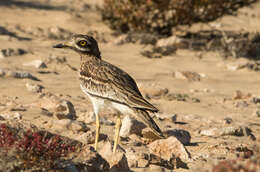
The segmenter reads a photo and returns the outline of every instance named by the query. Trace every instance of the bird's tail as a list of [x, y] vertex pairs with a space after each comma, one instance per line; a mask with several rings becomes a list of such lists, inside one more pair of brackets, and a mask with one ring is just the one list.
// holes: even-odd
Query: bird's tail
[[135, 107], [134, 111], [136, 112], [136, 116], [141, 119], [144, 123], [146, 125], [151, 128], [154, 133], [161, 138], [165, 138], [165, 137], [162, 132], [161, 130], [152, 118], [147, 111], [140, 109], [136, 109]]

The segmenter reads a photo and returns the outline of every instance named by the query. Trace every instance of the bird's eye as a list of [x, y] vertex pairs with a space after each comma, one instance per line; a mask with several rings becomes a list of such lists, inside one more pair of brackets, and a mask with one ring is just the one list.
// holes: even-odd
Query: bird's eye
[[79, 44], [82, 46], [86, 46], [87, 44], [87, 42], [82, 40], [81, 42], [80, 40]]

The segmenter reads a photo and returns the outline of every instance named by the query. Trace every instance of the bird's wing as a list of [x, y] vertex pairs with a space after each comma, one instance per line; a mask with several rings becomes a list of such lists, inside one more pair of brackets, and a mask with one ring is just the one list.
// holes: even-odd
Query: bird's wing
[[[144, 99], [139, 90], [134, 79], [125, 72], [117, 67], [104, 61], [100, 61], [96, 61], [88, 62], [93, 64], [88, 64], [82, 65], [82, 69], [80, 73], [80, 78], [84, 87], [85, 87], [89, 94], [103, 98], [108, 99], [112, 101], [127, 105], [133, 108], [149, 110], [157, 113], [158, 109]], [[94, 63], [99, 63], [95, 65]]]

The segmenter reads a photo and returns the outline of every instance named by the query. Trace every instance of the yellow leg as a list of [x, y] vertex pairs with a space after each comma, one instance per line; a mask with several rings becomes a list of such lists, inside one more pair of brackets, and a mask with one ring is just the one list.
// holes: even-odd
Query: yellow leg
[[99, 138], [100, 128], [100, 124], [99, 117], [96, 113], [96, 132], [95, 143], [94, 147], [97, 152], [97, 147]]
[[121, 121], [120, 116], [121, 115], [117, 114], [117, 119], [115, 129], [115, 136], [114, 141], [113, 154], [116, 152], [116, 149], [119, 142], [119, 134], [121, 126]]

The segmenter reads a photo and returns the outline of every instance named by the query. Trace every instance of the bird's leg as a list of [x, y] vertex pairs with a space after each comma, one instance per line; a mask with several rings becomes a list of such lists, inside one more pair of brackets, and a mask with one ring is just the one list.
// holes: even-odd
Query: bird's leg
[[117, 119], [115, 129], [115, 136], [114, 140], [113, 153], [113, 155], [116, 151], [117, 146], [119, 142], [119, 134], [121, 126], [121, 121], [120, 116], [121, 115], [117, 114]]
[[94, 147], [97, 152], [97, 147], [99, 138], [100, 128], [100, 123], [98, 114], [94, 114], [96, 115], [96, 132], [95, 143]]

